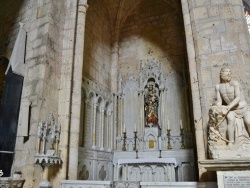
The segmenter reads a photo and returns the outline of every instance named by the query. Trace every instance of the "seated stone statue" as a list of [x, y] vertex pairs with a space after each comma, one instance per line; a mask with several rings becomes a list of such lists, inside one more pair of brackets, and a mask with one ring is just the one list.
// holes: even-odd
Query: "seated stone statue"
[[240, 83], [231, 79], [231, 72], [229, 68], [225, 67], [220, 70], [220, 83], [216, 85], [216, 94], [217, 100], [214, 105], [209, 112], [210, 117], [209, 118], [209, 137], [208, 141], [210, 144], [216, 142], [222, 141], [227, 142], [229, 146], [243, 144], [250, 144], [249, 132], [250, 130], [250, 110], [245, 100], [243, 92]]

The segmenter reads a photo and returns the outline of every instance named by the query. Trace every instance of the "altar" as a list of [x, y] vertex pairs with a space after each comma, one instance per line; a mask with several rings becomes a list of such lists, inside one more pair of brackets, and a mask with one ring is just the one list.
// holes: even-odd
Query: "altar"
[[[86, 104], [85, 111], [86, 115], [85, 120], [86, 125], [94, 125], [92, 127], [86, 126], [85, 139], [85, 147], [79, 147], [79, 168], [78, 175], [80, 180], [97, 180], [118, 182], [190, 182], [196, 180], [196, 167], [194, 147], [194, 136], [192, 132], [187, 109], [182, 107], [186, 105], [186, 101], [182, 78], [177, 74], [166, 74], [163, 69], [161, 63], [155, 59], [140, 60], [139, 78], [132, 77], [119, 76], [118, 85], [118, 92], [115, 97], [109, 95], [105, 95], [101, 88], [97, 88], [95, 94], [91, 94]], [[84, 86], [95, 85], [89, 80], [85, 79]], [[113, 101], [104, 101], [105, 98], [112, 98]], [[113, 113], [112, 108], [117, 109], [117, 111]], [[92, 135], [92, 139], [87, 139]], [[86, 89], [86, 93], [90, 92]], [[111, 126], [114, 126], [113, 130]]]
[[195, 177], [195, 171], [193, 151], [192, 148], [188, 150], [170, 151], [155, 151], [133, 152], [114, 152], [114, 157], [113, 161], [114, 169], [114, 181], [129, 181], [152, 182], [167, 182], [190, 181], [194, 181]]

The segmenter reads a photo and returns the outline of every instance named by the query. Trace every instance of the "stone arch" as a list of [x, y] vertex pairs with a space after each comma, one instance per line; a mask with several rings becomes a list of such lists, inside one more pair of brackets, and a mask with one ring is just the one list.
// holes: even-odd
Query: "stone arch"
[[141, 179], [140, 175], [141, 177], [141, 168], [138, 166], [133, 166], [131, 169], [130, 173], [129, 174], [130, 176], [129, 180], [132, 181], [140, 181]]
[[83, 66], [83, 76], [94, 81], [99, 84], [101, 84], [107, 88], [111, 88], [111, 73], [110, 75], [111, 67], [110, 63], [111, 61], [111, 44], [112, 30], [109, 10], [105, 1], [99, 0], [94, 0], [92, 1], [88, 1], [88, 9], [86, 14], [85, 33], [84, 47]]
[[164, 182], [165, 181], [165, 177], [166, 171], [164, 167], [165, 166], [159, 165], [157, 165], [154, 170], [154, 181], [159, 182]]
[[89, 91], [86, 95], [87, 97], [85, 101], [85, 105], [84, 103], [81, 104], [86, 106], [85, 109], [85, 121], [84, 128], [85, 128], [83, 132], [84, 132], [83, 141], [81, 146], [85, 147], [86, 149], [90, 149], [92, 147], [92, 143], [91, 142], [93, 138], [91, 137], [93, 136], [92, 131], [94, 121], [93, 120], [93, 114], [95, 99], [95, 93], [91, 91]]
[[152, 177], [153, 171], [152, 167], [148, 165], [144, 166], [144, 167], [142, 171], [143, 173], [143, 181], [150, 182], [151, 182], [153, 181]]

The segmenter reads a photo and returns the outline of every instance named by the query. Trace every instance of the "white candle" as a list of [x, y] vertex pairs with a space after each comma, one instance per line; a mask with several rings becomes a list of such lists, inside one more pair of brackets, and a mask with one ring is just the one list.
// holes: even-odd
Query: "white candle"
[[182, 120], [180, 118], [180, 128], [183, 129]]
[[136, 124], [134, 124], [134, 132], [137, 132]]
[[167, 121], [167, 129], [170, 130], [170, 126], [169, 119]]
[[124, 132], [126, 132], [125, 122], [124, 125]]

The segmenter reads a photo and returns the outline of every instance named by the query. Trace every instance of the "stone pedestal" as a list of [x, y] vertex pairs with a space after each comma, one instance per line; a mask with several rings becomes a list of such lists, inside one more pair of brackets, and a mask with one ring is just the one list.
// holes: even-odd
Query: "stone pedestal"
[[22, 188], [25, 180], [23, 179], [18, 178], [6, 177], [1, 177], [0, 180], [0, 187], [3, 188], [1, 187], [6, 188]]
[[217, 175], [218, 188], [231, 187], [239, 187], [246, 188], [250, 187], [250, 162], [249, 158], [244, 158], [246, 159], [230, 160], [207, 160], [199, 161], [200, 166], [204, 168], [208, 171], [216, 171]]
[[160, 148], [159, 145], [159, 141], [158, 137], [160, 136], [160, 131], [158, 127], [146, 127], [145, 130], [144, 138], [145, 142], [145, 149], [148, 150], [156, 150]]

